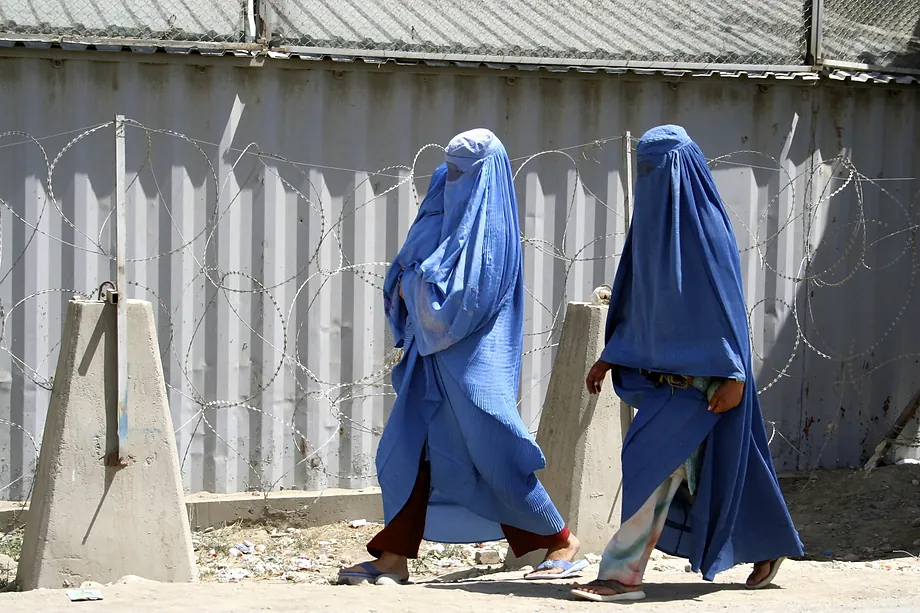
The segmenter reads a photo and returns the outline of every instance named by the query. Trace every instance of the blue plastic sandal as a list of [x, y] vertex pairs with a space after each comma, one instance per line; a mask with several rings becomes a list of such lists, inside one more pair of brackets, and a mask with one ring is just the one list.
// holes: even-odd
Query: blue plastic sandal
[[[588, 566], [587, 560], [580, 560], [576, 562], [570, 562], [563, 560], [545, 560], [530, 573], [526, 574], [524, 579], [529, 580], [549, 580], [562, 579], [574, 576], [578, 574]], [[563, 572], [535, 575], [534, 573], [541, 571], [554, 569], [552, 568], [561, 568]]]

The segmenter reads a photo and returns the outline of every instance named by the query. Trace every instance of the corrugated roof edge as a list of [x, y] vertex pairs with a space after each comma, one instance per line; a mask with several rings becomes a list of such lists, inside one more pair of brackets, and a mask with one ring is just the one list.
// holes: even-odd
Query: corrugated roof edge
[[74, 51], [132, 52], [150, 54], [160, 52], [177, 55], [201, 55], [207, 57], [229, 56], [255, 58], [260, 56], [275, 59], [295, 59], [315, 61], [360, 62], [380, 65], [392, 62], [398, 65], [423, 65], [435, 67], [456, 66], [468, 68], [485, 67], [498, 70], [515, 69], [525, 71], [543, 70], [556, 73], [564, 72], [651, 75], [678, 77], [712, 77], [815, 81], [825, 78], [836, 81], [846, 81], [884, 85], [920, 85], [920, 75], [842, 69], [831, 67], [791, 66], [770, 66], [649, 62], [611, 62], [522, 57], [457, 56], [447, 55], [436, 57], [410, 53], [328, 49], [267, 48], [259, 44], [228, 45], [224, 43], [187, 42], [152, 40], [94, 40], [0, 35], [0, 48], [21, 47], [44, 50], [55, 49]]

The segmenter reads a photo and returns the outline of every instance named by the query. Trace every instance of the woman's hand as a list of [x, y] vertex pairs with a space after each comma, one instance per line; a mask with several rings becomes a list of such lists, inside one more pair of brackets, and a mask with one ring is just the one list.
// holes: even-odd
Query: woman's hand
[[600, 394], [603, 382], [606, 376], [615, 366], [599, 359], [592, 367], [589, 372], [586, 379], [586, 384], [589, 394]]
[[723, 413], [735, 408], [741, 404], [745, 386], [744, 382], [728, 379], [715, 392], [710, 402], [709, 410], [714, 413], [719, 414]]

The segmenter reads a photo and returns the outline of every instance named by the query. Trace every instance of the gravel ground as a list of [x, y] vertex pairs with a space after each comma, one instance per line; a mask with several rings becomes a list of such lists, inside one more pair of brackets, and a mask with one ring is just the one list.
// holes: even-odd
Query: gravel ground
[[[380, 524], [359, 522], [360, 526], [354, 527], [349, 523], [310, 528], [262, 526], [258, 527], [231, 526], [216, 530], [198, 533], [193, 536], [202, 581], [224, 582], [245, 579], [257, 580], [278, 579], [296, 583], [328, 584], [340, 567], [369, 559], [364, 547], [372, 536], [382, 528]], [[423, 543], [420, 559], [413, 562], [410, 569], [415, 577], [422, 580], [431, 579], [458, 569], [468, 569], [478, 562], [484, 562], [483, 569], [501, 564], [507, 552], [505, 543], [489, 543], [478, 545], [447, 545]]]

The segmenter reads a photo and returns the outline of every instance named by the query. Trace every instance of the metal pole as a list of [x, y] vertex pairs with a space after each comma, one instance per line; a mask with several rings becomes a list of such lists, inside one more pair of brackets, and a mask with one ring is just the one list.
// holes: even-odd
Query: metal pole
[[823, 32], [824, 4], [823, 0], [807, 0], [806, 5], [806, 27], [808, 31], [807, 41], [808, 47], [806, 51], [806, 63], [812, 66], [816, 66], [822, 63], [823, 57]]
[[624, 160], [623, 162], [626, 175], [625, 184], [624, 204], [625, 226], [625, 230], [628, 232], [630, 226], [633, 203], [633, 194], [634, 187], [633, 183], [632, 154], [631, 144], [632, 142], [631, 131], [627, 130], [624, 135]]
[[125, 245], [127, 237], [126, 221], [125, 152], [125, 117], [119, 114], [115, 119], [116, 171], [115, 184], [116, 232], [115, 239], [116, 279], [117, 349], [117, 385], [118, 389], [117, 410], [118, 445], [118, 462], [122, 467], [128, 464], [131, 449], [128, 440], [128, 387], [127, 346], [127, 304], [125, 258]]
[[[624, 226], [627, 233], [630, 227], [632, 210], [634, 206], [634, 190], [632, 160], [632, 142], [631, 131], [627, 130], [624, 135], [624, 146], [623, 150], [624, 154], [623, 164], [625, 172], [624, 207]], [[634, 409], [624, 401], [620, 400], [620, 413], [621, 433], [624, 443], [628, 431], [633, 421], [635, 414]]]
[[256, 15], [256, 0], [247, 0], [246, 16], [247, 20], [247, 42], [254, 42], [257, 38]]
[[256, 29], [255, 34], [255, 42], [268, 46], [272, 38], [271, 23], [271, 17], [272, 9], [269, 0], [255, 0], [254, 5], [254, 9], [256, 13], [255, 25]]

